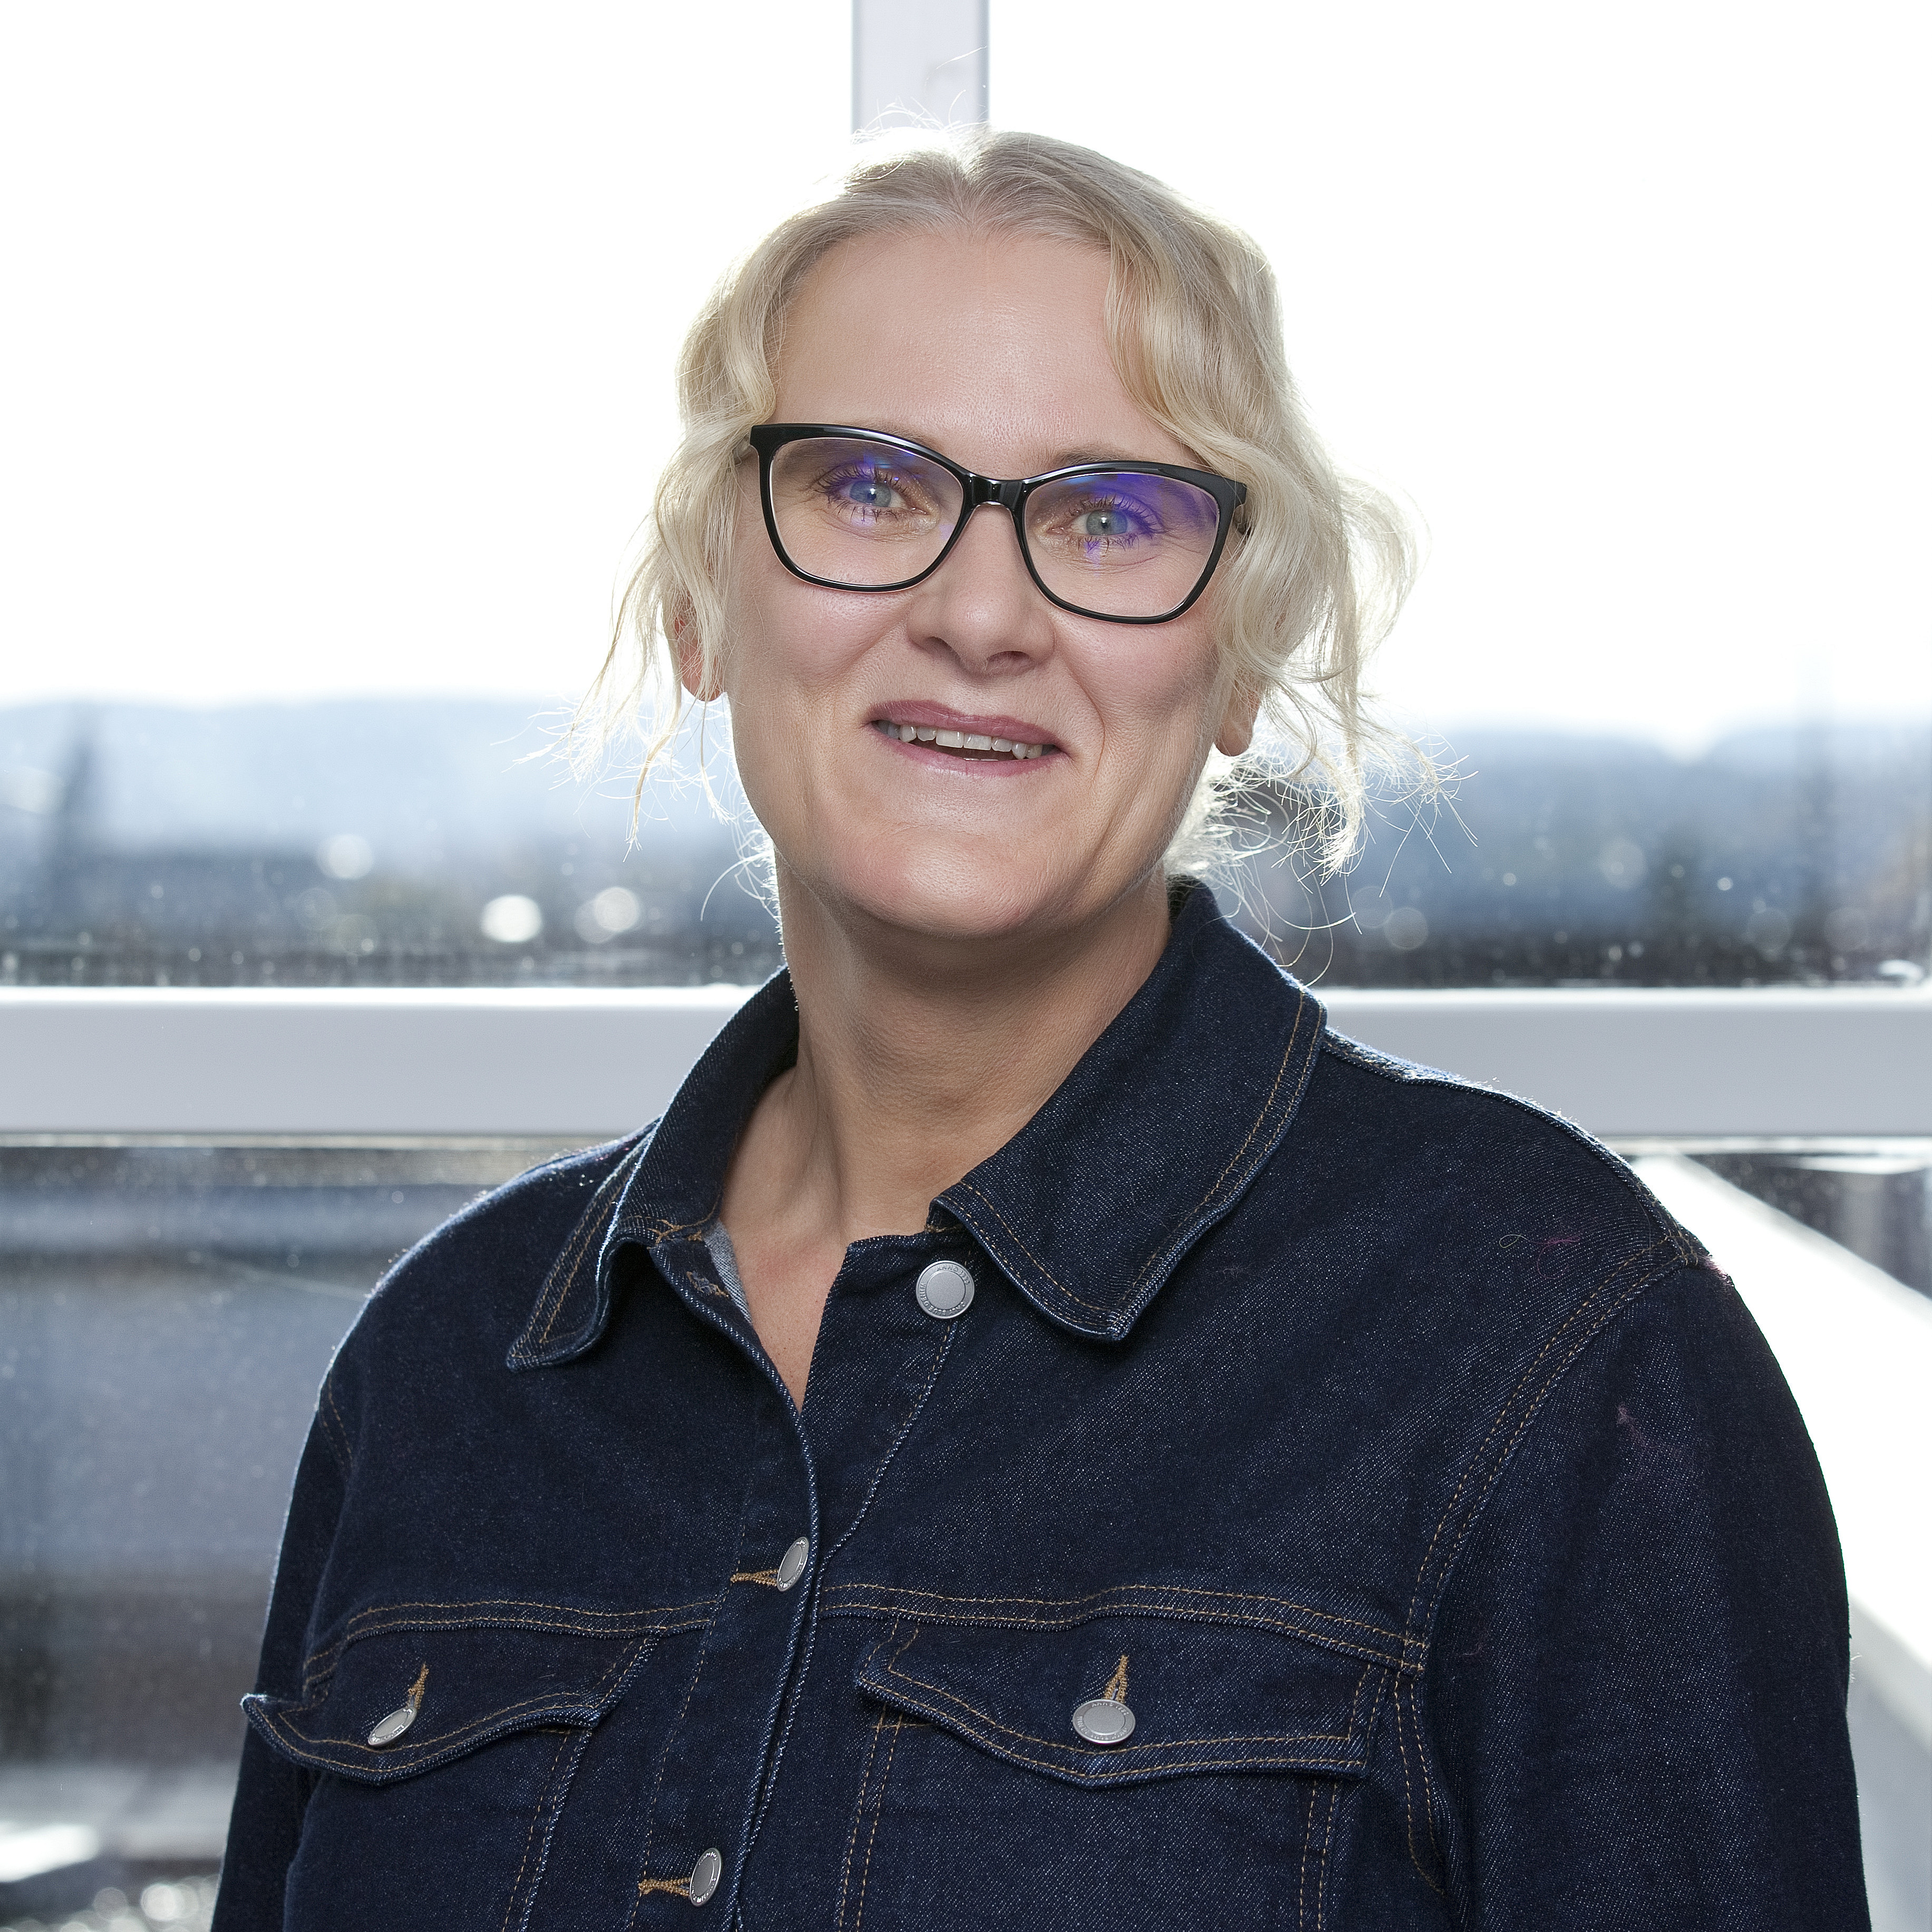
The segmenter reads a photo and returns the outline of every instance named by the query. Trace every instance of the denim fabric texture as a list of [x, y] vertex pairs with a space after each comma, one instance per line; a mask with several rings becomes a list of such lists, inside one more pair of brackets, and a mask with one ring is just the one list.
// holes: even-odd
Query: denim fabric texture
[[[796, 1052], [796, 1009], [782, 975], [726, 1027], [652, 1130], [529, 1173], [442, 1227], [392, 1270], [332, 1366], [295, 1486], [215, 1919], [216, 1932], [662, 1928], [1854, 1928], [1867, 1924], [1847, 1731], [1848, 1617], [1834, 1527], [1814, 1454], [1776, 1364], [1726, 1280], [1616, 1157], [1538, 1108], [1354, 1044], [1195, 890], [1151, 977], [1024, 1130], [936, 1201], [922, 1232], [854, 1244], [830, 1294], [802, 1411], [794, 1407], [706, 1246], [729, 1156], [764, 1086]], [[914, 1281], [939, 1259], [964, 1264], [976, 1292], [956, 1319], [925, 1312]], [[1130, 1734], [1096, 1743], [1073, 1720], [1094, 1699], [1132, 1711]], [[691, 1879], [714, 1849], [720, 1876], [700, 1904]], [[780, 1565], [800, 1538], [809, 1556], [789, 1588]]]

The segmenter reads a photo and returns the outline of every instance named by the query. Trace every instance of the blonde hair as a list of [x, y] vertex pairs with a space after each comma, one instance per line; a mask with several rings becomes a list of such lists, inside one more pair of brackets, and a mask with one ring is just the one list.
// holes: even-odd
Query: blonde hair
[[[1023, 232], [1105, 250], [1112, 262], [1105, 322], [1119, 377], [1138, 405], [1210, 468], [1246, 484], [1248, 494], [1216, 574], [1213, 604], [1224, 688], [1252, 694], [1292, 753], [1287, 776], [1313, 776], [1321, 857], [1331, 869], [1353, 850], [1363, 819], [1365, 772], [1394, 742], [1366, 714], [1360, 682], [1366, 653], [1391, 623], [1414, 574], [1412, 529], [1388, 498], [1339, 474], [1307, 422], [1286, 362], [1275, 277], [1256, 244], [1154, 178], [1091, 151], [1039, 135], [970, 128], [862, 154], [833, 194], [782, 222], [720, 281], [687, 334], [677, 373], [682, 438], [658, 484], [642, 558], [621, 602], [611, 649], [586, 706], [611, 721], [635, 716], [656, 673], [668, 672], [677, 690], [674, 634], [700, 660], [704, 688], [715, 688], [724, 640], [724, 584], [740, 501], [736, 474], [750, 428], [772, 416], [785, 319], [807, 277], [832, 248], [864, 236], [931, 231]], [[1204, 779], [1168, 857], [1198, 856], [1210, 817], [1213, 782]], [[680, 696], [650, 756], [676, 729]]]

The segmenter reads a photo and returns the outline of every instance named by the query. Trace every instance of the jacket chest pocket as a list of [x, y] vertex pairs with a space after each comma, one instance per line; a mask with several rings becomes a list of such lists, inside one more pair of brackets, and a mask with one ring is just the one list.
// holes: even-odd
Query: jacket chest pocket
[[[302, 1700], [250, 1696], [244, 1706], [254, 1731], [281, 1759], [315, 1775], [289, 1881], [285, 1924], [292, 1932], [359, 1924], [472, 1929], [519, 1924], [536, 1891], [549, 1833], [585, 1741], [618, 1699], [651, 1641], [646, 1635], [598, 1636], [545, 1629], [440, 1627], [391, 1620], [404, 1613], [364, 1612], [374, 1627], [321, 1660]], [[408, 1606], [416, 1615], [433, 1614], [436, 1606]]]
[[1124, 1616], [1050, 1631], [898, 1622], [863, 1652], [856, 1675], [872, 1731], [842, 1875], [839, 1927], [1052, 1922], [1060, 1928], [1318, 1924], [1349, 1790], [1362, 1775], [1376, 1710], [1393, 1668], [1254, 1628]]

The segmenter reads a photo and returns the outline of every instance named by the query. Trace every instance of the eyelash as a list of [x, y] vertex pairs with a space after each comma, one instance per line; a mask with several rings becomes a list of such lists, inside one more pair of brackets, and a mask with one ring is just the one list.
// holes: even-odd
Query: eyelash
[[[1143, 507], [1121, 496], [1105, 496], [1096, 494], [1062, 509], [1057, 520], [1067, 526], [1095, 512], [1118, 514], [1127, 526], [1116, 536], [1105, 538], [1075, 536], [1076, 542], [1127, 544], [1161, 534], [1162, 524]], [[910, 478], [893, 471], [882, 473], [875, 467], [849, 464], [826, 473], [818, 481], [818, 491], [827, 502], [836, 502], [840, 490], [853, 482], [880, 484], [904, 500], [899, 508], [871, 511], [874, 518], [930, 512], [920, 501]], [[864, 510], [868, 506], [853, 504], [852, 508]]]
[[890, 472], [882, 476], [877, 470], [856, 466], [848, 466], [830, 472], [821, 478], [818, 487], [820, 494], [829, 500], [835, 500], [842, 487], [854, 481], [883, 484], [906, 500], [906, 508], [919, 508], [905, 478]]
[[1096, 512], [1118, 514], [1127, 526], [1118, 538], [1084, 538], [1086, 542], [1110, 541], [1126, 542], [1160, 533], [1158, 523], [1139, 507], [1120, 497], [1106, 498], [1095, 496], [1079, 502], [1063, 512], [1061, 520], [1070, 524]]

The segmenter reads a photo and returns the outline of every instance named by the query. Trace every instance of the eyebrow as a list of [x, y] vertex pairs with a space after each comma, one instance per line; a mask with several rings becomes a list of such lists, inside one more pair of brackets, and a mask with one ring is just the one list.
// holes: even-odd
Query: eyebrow
[[[1122, 450], [1092, 447], [1064, 449], [1055, 454], [1040, 470], [1027, 473], [1046, 475], [1058, 470], [1091, 464], [1130, 465], [1151, 463], [1165, 460], [1147, 456], [1135, 456]], [[852, 427], [880, 431], [935, 449], [938, 446], [907, 429], [877, 421]]]
[[1131, 457], [1124, 452], [1102, 449], [1074, 450], [1060, 452], [1048, 466], [1050, 470], [1090, 464], [1127, 464], [1154, 461], [1154, 458]]

